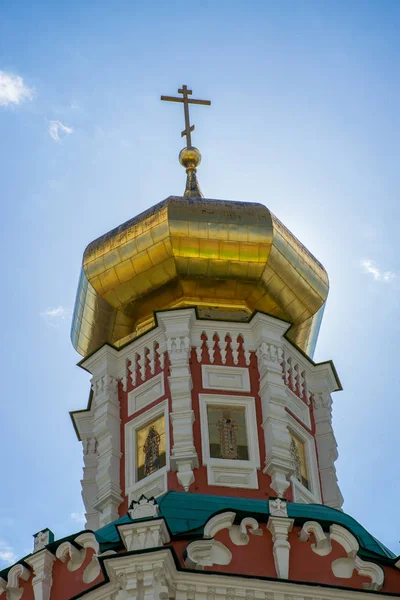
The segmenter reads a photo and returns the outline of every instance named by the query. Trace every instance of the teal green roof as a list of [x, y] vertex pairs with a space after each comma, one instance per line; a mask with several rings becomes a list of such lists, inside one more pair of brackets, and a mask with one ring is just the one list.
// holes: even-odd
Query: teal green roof
[[[259, 500], [235, 497], [187, 493], [183, 492], [170, 491], [157, 499], [159, 510], [159, 516], [164, 518], [171, 535], [176, 538], [188, 539], [202, 537], [205, 524], [213, 515], [226, 511], [234, 511], [239, 519], [249, 515], [261, 522], [267, 523], [269, 516], [269, 500]], [[320, 523], [323, 529], [327, 531], [332, 523], [341, 525], [349, 530], [357, 539], [360, 545], [359, 554], [365, 558], [374, 559], [391, 565], [395, 562], [396, 556], [373, 536], [353, 518], [341, 511], [319, 504], [306, 504], [287, 502], [288, 517], [295, 519], [296, 524], [301, 524], [309, 520], [314, 520]], [[116, 526], [132, 522], [130, 515], [126, 515], [94, 532], [102, 552], [111, 549], [124, 549]], [[64, 541], [73, 541], [81, 532], [53, 542], [45, 547], [55, 554], [57, 547]], [[0, 571], [0, 577], [6, 578], [11, 566]], [[24, 564], [24, 558], [17, 561]]]
[[[234, 497], [187, 493], [183, 492], [170, 491], [157, 499], [159, 507], [159, 516], [164, 518], [172, 536], [184, 538], [197, 537], [203, 533], [204, 524], [215, 514], [230, 510], [236, 512], [238, 517], [251, 516], [262, 522], [267, 522], [269, 515], [269, 501]], [[295, 519], [298, 524], [310, 520], [318, 521], [326, 531], [332, 523], [341, 525], [349, 530], [357, 539], [360, 545], [360, 554], [366, 556], [387, 559], [391, 562], [395, 557], [393, 553], [376, 539], [353, 518], [341, 511], [319, 504], [306, 504], [287, 502], [288, 517]], [[116, 525], [131, 522], [129, 516], [125, 516], [95, 532], [96, 537], [104, 550], [111, 544], [115, 544], [120, 542]]]

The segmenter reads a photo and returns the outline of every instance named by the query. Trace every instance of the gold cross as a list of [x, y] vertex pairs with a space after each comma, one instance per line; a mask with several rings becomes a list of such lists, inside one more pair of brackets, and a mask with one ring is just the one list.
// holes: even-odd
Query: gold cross
[[187, 148], [192, 147], [191, 140], [191, 132], [195, 129], [195, 125], [190, 125], [189, 104], [211, 105], [211, 101], [207, 100], [192, 99], [188, 96], [192, 94], [192, 90], [188, 90], [186, 85], [183, 85], [181, 89], [178, 89], [178, 93], [183, 95], [183, 97], [161, 96], [161, 100], [168, 101], [176, 102], [180, 102], [184, 104], [185, 128], [181, 133], [181, 137], [186, 136]]

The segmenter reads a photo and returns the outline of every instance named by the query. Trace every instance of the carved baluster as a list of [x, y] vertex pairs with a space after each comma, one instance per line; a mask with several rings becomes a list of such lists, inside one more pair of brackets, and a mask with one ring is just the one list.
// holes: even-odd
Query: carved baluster
[[286, 355], [284, 351], [283, 352], [282, 360], [281, 364], [283, 372], [283, 376], [285, 384], [289, 387], [289, 368]]
[[231, 345], [233, 361], [236, 366], [238, 364], [239, 356], [239, 343], [237, 338], [232, 337]]
[[201, 345], [196, 347], [196, 350], [195, 348], [198, 363], [201, 363], [202, 359], [202, 343]]
[[215, 362], [214, 361], [214, 352], [215, 354], [214, 345], [215, 343], [213, 337], [206, 334], [206, 339], [205, 344], [207, 349], [210, 362], [211, 363]]
[[240, 334], [241, 342], [241, 349], [243, 350], [244, 360], [245, 358], [245, 363], [248, 367], [250, 365], [251, 355], [250, 348], [249, 350], [250, 343], [250, 339], [248, 335], [242, 333]]
[[291, 390], [295, 392], [296, 390], [296, 376], [293, 364], [293, 358], [289, 356], [287, 360], [288, 366], [289, 376], [288, 381], [288, 385]]
[[157, 353], [160, 366], [160, 370], [164, 370], [165, 358], [165, 353], [164, 355], [165, 347], [165, 343], [163, 343], [161, 344], [156, 346], [156, 353]]
[[153, 376], [155, 372], [155, 357], [156, 359], [154, 343], [152, 343], [149, 349], [148, 356], [150, 371], [150, 372]]
[[221, 360], [222, 364], [226, 364], [227, 352], [228, 341], [227, 340], [227, 335], [226, 335], [222, 338], [220, 338], [218, 344], [221, 356]]
[[295, 379], [294, 384], [295, 382], [294, 389], [295, 393], [301, 397], [303, 392], [303, 387], [301, 373], [300, 367], [298, 363], [297, 362], [294, 366], [294, 375]]
[[303, 372], [303, 376], [304, 398], [305, 402], [306, 400], [307, 405], [310, 405], [311, 401], [311, 394], [308, 388], [308, 384], [306, 372], [304, 370]]
[[304, 391], [305, 375], [305, 371], [302, 371], [300, 365], [297, 365], [298, 373], [298, 389], [300, 398], [304, 399]]
[[133, 387], [137, 386], [136, 385], [137, 379], [137, 352], [133, 353], [130, 359], [130, 365], [128, 368], [129, 374], [130, 372]]
[[143, 383], [146, 379], [146, 373], [147, 353], [147, 347], [143, 348], [138, 361], [141, 378], [141, 379]]

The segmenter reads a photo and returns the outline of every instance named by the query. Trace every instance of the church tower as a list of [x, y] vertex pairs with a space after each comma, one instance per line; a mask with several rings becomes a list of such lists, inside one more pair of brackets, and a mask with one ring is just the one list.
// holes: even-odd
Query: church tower
[[72, 344], [82, 356], [80, 366], [91, 374], [91, 391], [87, 408], [70, 414], [84, 454], [82, 494], [86, 512], [86, 530], [56, 543], [47, 529], [37, 534], [35, 551], [2, 582], [8, 599], [162, 600], [307, 600], [364, 598], [371, 589], [383, 598], [387, 593], [400, 595], [400, 561], [362, 526], [341, 510], [343, 499], [337, 481], [335, 466], [337, 451], [332, 425], [332, 394], [342, 388], [332, 361], [314, 363], [313, 354], [328, 292], [328, 276], [323, 266], [262, 203], [204, 199], [196, 177], [202, 154], [191, 143], [190, 104], [210, 105], [209, 101], [192, 99], [192, 91], [183, 86], [178, 97], [164, 96], [160, 99], [184, 104], [186, 146], [178, 156], [187, 173], [185, 195], [169, 197], [89, 244], [84, 253], [72, 327]]

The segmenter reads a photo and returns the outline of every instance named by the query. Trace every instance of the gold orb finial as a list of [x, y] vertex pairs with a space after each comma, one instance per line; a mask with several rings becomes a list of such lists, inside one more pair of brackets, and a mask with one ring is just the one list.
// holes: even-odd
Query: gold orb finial
[[179, 162], [186, 170], [187, 175], [186, 184], [184, 195], [185, 197], [198, 198], [202, 198], [203, 196], [198, 183], [196, 174], [197, 168], [201, 161], [201, 153], [197, 148], [190, 146], [182, 149], [179, 155]]
[[184, 147], [180, 152], [179, 157], [179, 161], [182, 166], [187, 170], [192, 170], [197, 168], [201, 162], [201, 153], [197, 148], [193, 147]]

